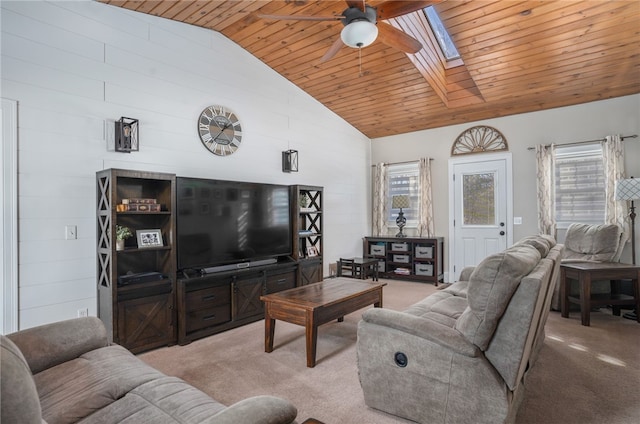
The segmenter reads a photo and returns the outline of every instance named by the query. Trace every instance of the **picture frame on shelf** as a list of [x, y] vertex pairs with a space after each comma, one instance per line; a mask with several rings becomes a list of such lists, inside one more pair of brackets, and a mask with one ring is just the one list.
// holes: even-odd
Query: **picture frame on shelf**
[[319, 255], [317, 248], [314, 246], [309, 246], [307, 249], [307, 256], [310, 257], [315, 257]]
[[164, 245], [163, 242], [162, 234], [160, 229], [145, 229], [141, 230], [137, 230], [136, 233], [138, 248], [145, 248], [160, 247]]

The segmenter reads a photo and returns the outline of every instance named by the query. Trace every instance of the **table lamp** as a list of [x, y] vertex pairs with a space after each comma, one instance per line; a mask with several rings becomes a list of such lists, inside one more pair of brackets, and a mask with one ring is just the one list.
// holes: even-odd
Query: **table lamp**
[[406, 218], [404, 217], [403, 208], [408, 208], [410, 205], [410, 199], [408, 195], [396, 195], [392, 197], [392, 209], [400, 209], [396, 221], [399, 231], [396, 235], [396, 237], [407, 237], [403, 232], [403, 228], [406, 223]]

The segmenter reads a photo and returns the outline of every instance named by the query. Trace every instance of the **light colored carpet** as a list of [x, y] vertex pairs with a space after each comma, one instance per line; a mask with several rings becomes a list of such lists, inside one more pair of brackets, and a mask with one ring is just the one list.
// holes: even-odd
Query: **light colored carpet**
[[[231, 404], [252, 395], [269, 394], [289, 399], [298, 409], [298, 423], [312, 416], [328, 424], [396, 424], [410, 422], [366, 407], [358, 380], [355, 349], [357, 325], [363, 310], [347, 315], [343, 323], [333, 322], [319, 328], [316, 367], [306, 368], [304, 327], [277, 321], [273, 353], [264, 353], [264, 320], [180, 346], [161, 348], [138, 356], [166, 374], [178, 376], [225, 404]], [[526, 395], [518, 415], [518, 424], [550, 424], [554, 423], [615, 424], [637, 423], [640, 417], [640, 324], [605, 313], [591, 313], [591, 327], [580, 326], [579, 313], [572, 313], [570, 319], [563, 319], [558, 312], [551, 312], [546, 329], [547, 338], [537, 364], [528, 377]], [[388, 284], [384, 290], [384, 306], [391, 309], [402, 310], [437, 290], [433, 285], [400, 281], [386, 280]]]

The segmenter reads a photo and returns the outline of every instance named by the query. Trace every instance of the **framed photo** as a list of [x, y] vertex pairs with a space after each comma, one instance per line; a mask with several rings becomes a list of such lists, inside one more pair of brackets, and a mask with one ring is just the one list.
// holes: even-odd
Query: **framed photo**
[[307, 256], [309, 257], [313, 257], [318, 256], [318, 251], [316, 247], [315, 246], [311, 246], [307, 248]]
[[163, 241], [161, 231], [160, 229], [147, 229], [145, 230], [137, 230], [136, 233], [137, 238], [138, 248], [142, 248], [155, 247], [163, 246]]

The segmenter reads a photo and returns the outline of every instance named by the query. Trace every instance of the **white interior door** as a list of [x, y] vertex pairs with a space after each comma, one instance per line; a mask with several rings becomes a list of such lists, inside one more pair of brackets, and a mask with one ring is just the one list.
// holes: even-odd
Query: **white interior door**
[[450, 193], [452, 216], [450, 224], [450, 253], [449, 272], [453, 276], [449, 281], [457, 281], [461, 271], [468, 266], [474, 266], [487, 256], [503, 250], [512, 243], [512, 217], [511, 168], [510, 155], [483, 155], [460, 160], [452, 160], [449, 165], [453, 190]]

